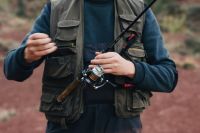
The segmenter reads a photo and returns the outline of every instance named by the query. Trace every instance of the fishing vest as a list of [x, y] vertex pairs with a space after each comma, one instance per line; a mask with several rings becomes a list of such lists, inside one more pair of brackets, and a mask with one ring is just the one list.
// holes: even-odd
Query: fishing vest
[[[80, 118], [80, 117], [84, 112], [83, 88], [80, 84], [69, 96], [67, 96], [63, 102], [59, 103], [56, 100], [57, 96], [79, 75], [83, 68], [83, 55], [84, 21], [84, 0], [51, 0], [50, 34], [50, 36], [57, 45], [58, 46], [58, 50], [50, 56], [46, 58], [45, 62], [45, 66], [43, 75], [42, 94], [41, 98], [40, 111], [44, 112], [48, 120], [58, 123], [66, 127]], [[119, 86], [114, 91], [115, 95], [114, 104], [115, 112], [118, 117], [126, 118], [138, 115], [150, 104], [149, 100], [152, 94], [148, 91], [140, 90], [136, 88], [132, 89], [125, 89]], [[115, 0], [115, 12], [114, 35], [116, 37], [135, 19], [138, 14], [142, 12], [144, 8], [144, 4], [143, 0]], [[123, 38], [125, 38], [136, 32], [140, 34], [140, 36], [134, 44], [128, 50], [129, 56], [130, 54], [132, 60], [145, 61], [145, 55], [144, 48], [141, 42], [141, 38], [144, 24], [145, 20], [145, 16], [142, 16], [134, 26], [130, 28]], [[126, 42], [126, 39], [122, 39], [115, 45], [114, 52], [120, 52]], [[116, 77], [116, 82], [120, 84], [130, 80], [130, 79], [123, 77]]]

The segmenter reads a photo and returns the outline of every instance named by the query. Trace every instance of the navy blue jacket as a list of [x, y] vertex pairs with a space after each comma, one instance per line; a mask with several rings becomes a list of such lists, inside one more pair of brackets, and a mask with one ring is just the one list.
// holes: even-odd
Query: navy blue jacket
[[[164, 47], [163, 39], [161, 33], [159, 26], [154, 15], [151, 10], [148, 10], [146, 14], [146, 18], [144, 27], [142, 40], [148, 57], [147, 62], [135, 62], [135, 66], [136, 70], [135, 76], [131, 81], [140, 89], [147, 89], [151, 91], [162, 92], [171, 92], [175, 87], [177, 83], [178, 75], [176, 69], [175, 63], [169, 58], [168, 51]], [[12, 80], [19, 81], [23, 81], [29, 77], [30, 77], [36, 67], [40, 65], [43, 59], [34, 62], [30, 64], [27, 64], [24, 59], [24, 51], [26, 44], [27, 39], [31, 34], [36, 33], [43, 33], [50, 34], [49, 26], [50, 24], [50, 3], [46, 4], [41, 13], [36, 20], [29, 34], [27, 34], [20, 47], [14, 50], [10, 51], [4, 61], [4, 72], [7, 79]], [[86, 17], [88, 22], [92, 17], [91, 13]], [[86, 35], [85, 40], [90, 40]], [[100, 32], [99, 34], [105, 34]], [[110, 41], [109, 39], [105, 41]], [[87, 12], [87, 9], [84, 10]], [[110, 38], [114, 39], [111, 36]], [[109, 10], [105, 10], [105, 12], [107, 11]], [[99, 25], [102, 23], [98, 23]], [[95, 27], [93, 27], [95, 31]]]

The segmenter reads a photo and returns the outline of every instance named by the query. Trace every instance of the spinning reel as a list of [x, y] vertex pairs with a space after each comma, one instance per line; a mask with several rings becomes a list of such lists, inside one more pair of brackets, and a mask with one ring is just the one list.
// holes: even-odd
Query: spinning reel
[[85, 82], [89, 85], [93, 87], [96, 90], [102, 87], [106, 84], [108, 83], [109, 84], [113, 86], [114, 87], [116, 87], [116, 85], [108, 80], [105, 80], [104, 71], [103, 73], [103, 68], [99, 65], [98, 65], [92, 69], [83, 70], [82, 72], [82, 76], [81, 80]]

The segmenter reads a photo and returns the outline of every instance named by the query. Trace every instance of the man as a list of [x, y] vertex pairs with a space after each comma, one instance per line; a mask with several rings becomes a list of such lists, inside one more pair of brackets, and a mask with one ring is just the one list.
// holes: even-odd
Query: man
[[[109, 43], [113, 41], [120, 32], [125, 29], [144, 8], [144, 2], [141, 0], [126, 0], [124, 1], [118, 0], [52, 0], [45, 5], [40, 15], [36, 20], [31, 32], [26, 36], [20, 47], [8, 53], [4, 63], [4, 70], [6, 77], [10, 80], [22, 81], [30, 77], [34, 69], [38, 66], [45, 60], [45, 65], [43, 79], [42, 93], [40, 110], [45, 113], [48, 122], [46, 132], [51, 133], [137, 133], [141, 132], [142, 126], [140, 119], [141, 112], [148, 106], [152, 91], [157, 92], [171, 92], [175, 87], [178, 79], [175, 63], [169, 57], [167, 51], [164, 47], [163, 41], [159, 27], [155, 18], [151, 10], [148, 10], [144, 16], [140, 18], [136, 24], [128, 31], [111, 52], [100, 53], [107, 48]], [[81, 71], [89, 68], [93, 69], [96, 65], [100, 65], [103, 69], [106, 79], [111, 82], [96, 90], [92, 87], [88, 85], [84, 86], [80, 85], [61, 101], [57, 100], [58, 96], [80, 75]], [[126, 51], [129, 53], [127, 58], [119, 54], [123, 47], [131, 43], [131, 47]]]

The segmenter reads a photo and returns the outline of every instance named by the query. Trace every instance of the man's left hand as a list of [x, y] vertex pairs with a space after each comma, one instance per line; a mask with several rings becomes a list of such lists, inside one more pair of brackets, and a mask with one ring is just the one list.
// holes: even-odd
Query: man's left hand
[[96, 66], [96, 65], [100, 65], [104, 70], [104, 73], [109, 74], [124, 76], [126, 76], [132, 78], [134, 77], [135, 71], [135, 67], [133, 63], [132, 62], [125, 59], [118, 54], [119, 53], [114, 52], [110, 52], [104, 53], [96, 52], [96, 57], [92, 60], [91, 61], [91, 65], [89, 65], [89, 68], [92, 68]]

